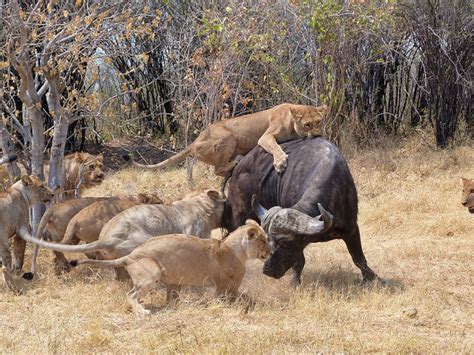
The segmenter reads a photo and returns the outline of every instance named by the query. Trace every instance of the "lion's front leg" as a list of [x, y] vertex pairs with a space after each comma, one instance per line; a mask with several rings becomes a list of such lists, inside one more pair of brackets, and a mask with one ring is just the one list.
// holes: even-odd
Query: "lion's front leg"
[[278, 144], [274, 135], [270, 133], [266, 133], [259, 139], [258, 144], [269, 153], [273, 155], [274, 161], [274, 166], [276, 171], [280, 173], [284, 172], [287, 166], [287, 160], [288, 156], [282, 149], [279, 144]]

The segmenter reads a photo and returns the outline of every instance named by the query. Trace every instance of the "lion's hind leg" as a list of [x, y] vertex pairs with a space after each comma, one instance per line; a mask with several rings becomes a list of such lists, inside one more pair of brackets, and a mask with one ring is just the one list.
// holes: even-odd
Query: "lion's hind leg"
[[216, 175], [225, 176], [235, 165], [234, 159], [236, 154], [237, 142], [232, 133], [224, 127], [214, 126], [209, 131], [207, 135], [203, 136], [200, 140], [193, 143], [194, 147], [194, 151], [193, 154], [195, 158], [207, 164], [214, 166]]
[[19, 291], [15, 284], [11, 273], [12, 269], [12, 261], [11, 254], [9, 248], [8, 238], [1, 238], [3, 236], [0, 236], [0, 254], [2, 260], [2, 264], [1, 269], [2, 267], [3, 276], [6, 286], [11, 290], [15, 292], [19, 292]]
[[128, 301], [136, 315], [143, 316], [150, 314], [150, 311], [145, 309], [139, 300], [148, 293], [156, 288], [160, 280], [163, 270], [161, 266], [151, 258], [144, 258], [133, 262], [126, 266], [126, 269], [132, 280], [133, 284], [133, 288], [127, 295]]

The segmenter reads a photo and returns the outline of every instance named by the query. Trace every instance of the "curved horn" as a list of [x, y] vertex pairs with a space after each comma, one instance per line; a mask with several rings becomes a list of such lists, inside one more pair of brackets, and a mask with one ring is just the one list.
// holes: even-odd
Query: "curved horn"
[[252, 208], [255, 213], [259, 219], [261, 222], [268, 211], [258, 202], [257, 197], [254, 193], [252, 196], [251, 202]]
[[280, 234], [292, 234], [310, 236], [314, 236], [326, 233], [333, 225], [334, 219], [331, 213], [326, 210], [323, 206], [318, 203], [318, 207], [321, 214], [314, 218], [300, 211], [293, 209], [282, 209], [276, 213], [268, 224], [269, 224], [268, 232], [273, 235]]

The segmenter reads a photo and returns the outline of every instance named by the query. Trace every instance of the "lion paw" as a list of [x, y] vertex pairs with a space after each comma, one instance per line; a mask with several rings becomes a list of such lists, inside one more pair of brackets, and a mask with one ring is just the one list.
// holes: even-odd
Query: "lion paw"
[[279, 173], [283, 173], [287, 167], [287, 155], [284, 156], [278, 159], [275, 159], [274, 164], [275, 170]]

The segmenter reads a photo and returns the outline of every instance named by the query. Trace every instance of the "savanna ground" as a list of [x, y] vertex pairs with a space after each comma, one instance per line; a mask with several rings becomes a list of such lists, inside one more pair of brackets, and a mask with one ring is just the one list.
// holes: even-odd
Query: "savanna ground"
[[[473, 303], [474, 287], [473, 256], [474, 216], [460, 205], [461, 176], [474, 177], [474, 150], [468, 145], [442, 151], [435, 150], [421, 140], [413, 140], [395, 145], [387, 144], [374, 150], [352, 151], [347, 156], [358, 188], [360, 203], [359, 217], [364, 250], [370, 266], [387, 282], [386, 286], [360, 287], [360, 272], [353, 264], [342, 240], [312, 245], [306, 249], [307, 264], [304, 270], [302, 286], [296, 290], [289, 287], [289, 276], [275, 280], [262, 275], [260, 262], [252, 262], [241, 289], [249, 294], [256, 302], [255, 307], [247, 310], [244, 304], [227, 304], [189, 290], [185, 291], [179, 304], [172, 307], [164, 307], [165, 292], [161, 289], [146, 298], [144, 303], [155, 312], [151, 317], [139, 321], [130, 311], [125, 297], [130, 285], [111, 280], [111, 272], [103, 269], [77, 268], [64, 277], [56, 278], [53, 272], [50, 251], [41, 251], [39, 278], [31, 282], [20, 280], [24, 294], [14, 295], [3, 287], [0, 308], [0, 347], [3, 352], [176, 352], [226, 352], [230, 353], [307, 352], [363, 352], [470, 353], [474, 351]], [[195, 167], [194, 186], [187, 185], [185, 168], [159, 172], [148, 172], [126, 168], [110, 173], [103, 185], [91, 191], [88, 195], [107, 195], [155, 190], [169, 201], [192, 189], [219, 187], [221, 179], [214, 176], [208, 167], [199, 164]], [[31, 251], [29, 246], [26, 269]]]

